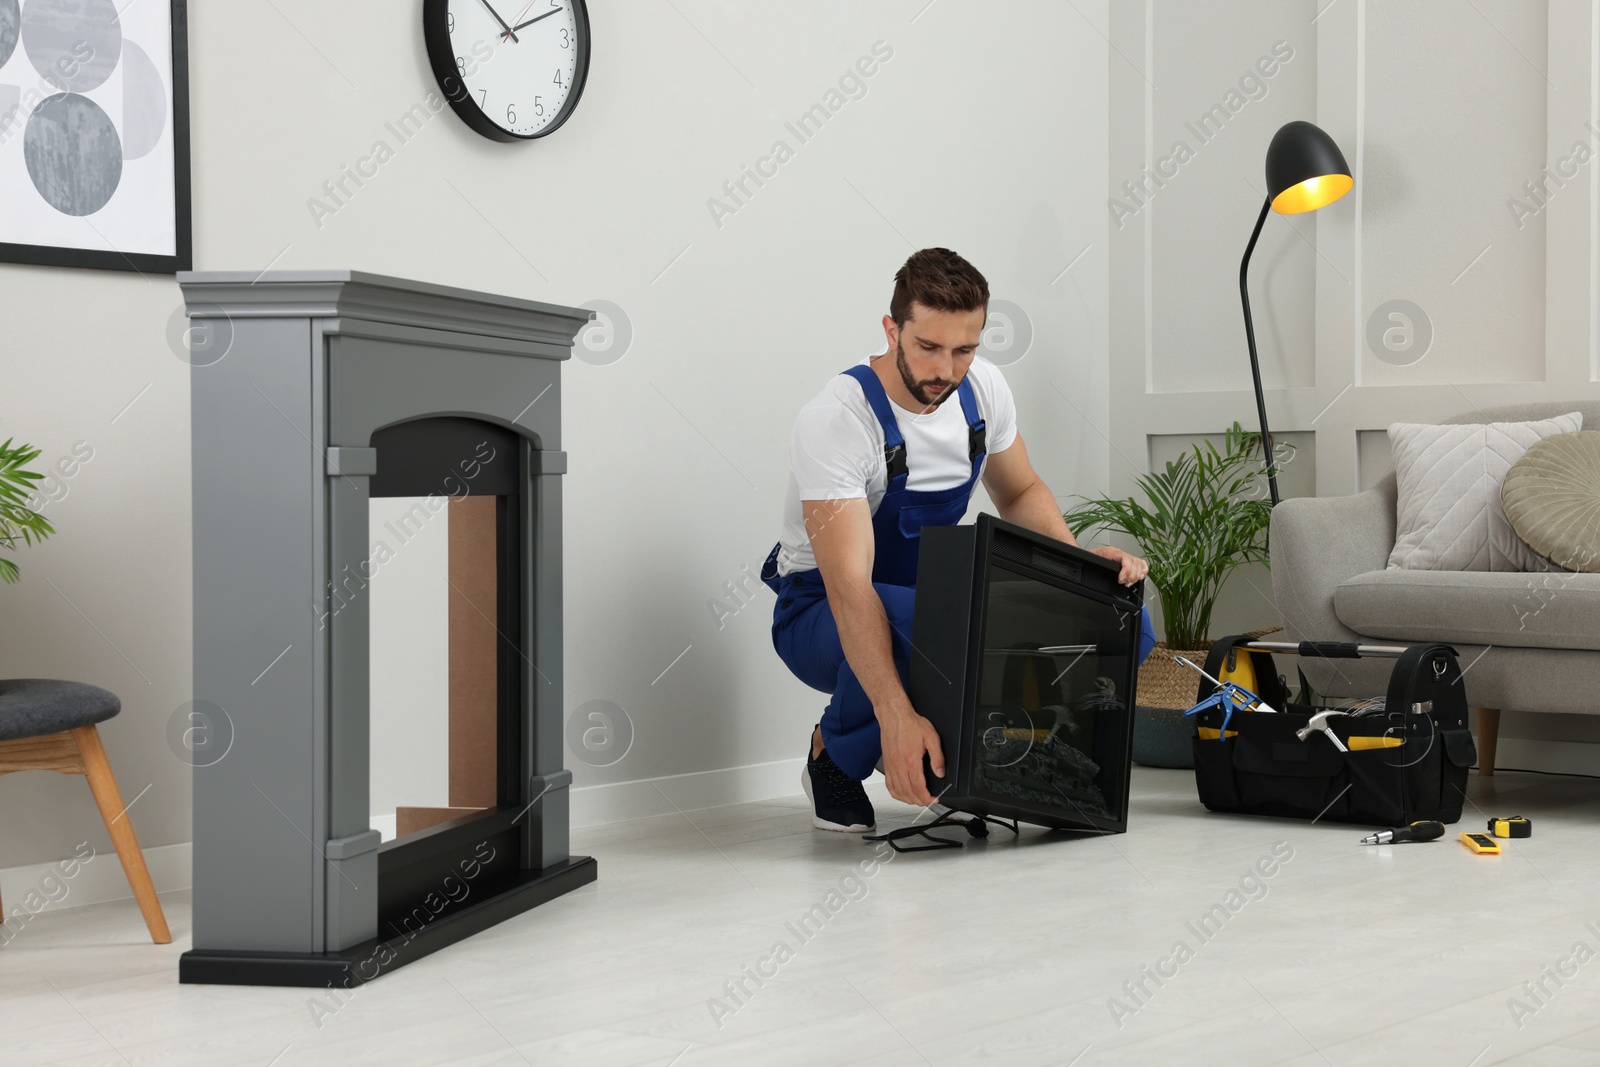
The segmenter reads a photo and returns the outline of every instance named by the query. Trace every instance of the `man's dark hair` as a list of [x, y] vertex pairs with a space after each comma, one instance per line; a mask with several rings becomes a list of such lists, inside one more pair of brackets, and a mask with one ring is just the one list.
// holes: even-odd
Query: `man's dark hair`
[[977, 269], [960, 255], [946, 248], [937, 247], [923, 249], [912, 254], [896, 274], [889, 314], [898, 327], [911, 318], [913, 301], [931, 310], [950, 312], [986, 310], [989, 299], [989, 289], [985, 278]]

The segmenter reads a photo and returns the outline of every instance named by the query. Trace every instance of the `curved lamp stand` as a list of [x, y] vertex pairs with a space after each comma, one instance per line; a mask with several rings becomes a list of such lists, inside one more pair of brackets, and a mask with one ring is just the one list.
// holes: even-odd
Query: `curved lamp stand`
[[1286, 215], [1313, 211], [1343, 197], [1354, 185], [1347, 163], [1333, 139], [1312, 123], [1294, 120], [1280, 128], [1269, 145], [1265, 166], [1268, 192], [1240, 265], [1240, 291], [1271, 502], [1275, 507], [1280, 499], [1276, 476], [1276, 461], [1273, 441], [1269, 430], [1248, 290], [1248, 266], [1270, 209]]
[[1248, 271], [1249, 263], [1272, 203], [1270, 196], [1264, 202], [1244, 254], [1240, 269], [1240, 289], [1254, 389], [1267, 472], [1271, 503], [1275, 507], [1280, 499], [1277, 483], [1274, 447], [1268, 424], [1248, 290]]

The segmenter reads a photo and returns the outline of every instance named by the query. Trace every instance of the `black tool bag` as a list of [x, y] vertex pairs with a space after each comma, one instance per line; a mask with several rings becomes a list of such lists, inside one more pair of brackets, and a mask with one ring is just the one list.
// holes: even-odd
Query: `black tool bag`
[[[1193, 745], [1198, 799], [1212, 811], [1338, 821], [1379, 826], [1402, 826], [1421, 818], [1451, 823], [1460, 819], [1468, 770], [1477, 760], [1456, 650], [1444, 645], [1382, 646], [1333, 643], [1255, 641], [1239, 635], [1214, 643], [1204, 666], [1211, 676], [1244, 684], [1281, 713], [1235, 711], [1222, 738], [1223, 708], [1199, 712]], [[1274, 652], [1329, 658], [1394, 658], [1382, 712], [1331, 717], [1327, 723], [1350, 751], [1341, 752], [1322, 731], [1314, 731], [1304, 741], [1296, 735], [1321, 708], [1291, 703], [1273, 660]], [[1249, 656], [1257, 685], [1232, 675], [1240, 656]], [[1200, 678], [1197, 703], [1216, 693], [1216, 685]]]

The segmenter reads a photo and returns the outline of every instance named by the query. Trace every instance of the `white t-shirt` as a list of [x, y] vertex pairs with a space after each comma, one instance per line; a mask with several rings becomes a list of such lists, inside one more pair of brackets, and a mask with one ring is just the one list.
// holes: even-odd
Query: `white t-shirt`
[[[885, 437], [859, 382], [849, 375], [835, 374], [820, 394], [803, 407], [796, 419], [791, 438], [789, 483], [778, 560], [778, 574], [785, 575], [817, 567], [801, 511], [801, 500], [866, 499], [875, 514], [886, 491]], [[888, 399], [907, 450], [907, 489], [915, 491], [933, 491], [961, 485], [971, 476], [968, 429], [959, 396], [953, 395], [928, 414], [907, 410]], [[974, 358], [967, 375], [986, 426], [986, 450], [990, 456], [1007, 450], [1017, 434], [1014, 398], [998, 367], [981, 356]]]

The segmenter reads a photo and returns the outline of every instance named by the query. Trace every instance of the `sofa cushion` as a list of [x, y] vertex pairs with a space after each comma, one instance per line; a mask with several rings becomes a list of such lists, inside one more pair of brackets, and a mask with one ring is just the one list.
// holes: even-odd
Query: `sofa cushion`
[[1549, 436], [1531, 447], [1508, 471], [1502, 491], [1502, 506], [1518, 537], [1559, 567], [1573, 571], [1600, 572], [1600, 432], [1587, 431]]
[[1474, 425], [1393, 424], [1388, 429], [1398, 486], [1396, 541], [1387, 564], [1391, 568], [1427, 570], [1512, 572], [1549, 570], [1551, 565], [1519, 539], [1501, 507], [1501, 487], [1508, 468], [1541, 438], [1582, 429], [1582, 415], [1576, 412], [1537, 422], [1503, 422]]
[[1556, 572], [1527, 573], [1385, 570], [1362, 573], [1341, 583], [1334, 592], [1334, 613], [1344, 625], [1367, 638], [1412, 643], [1429, 641], [1538, 648], [1600, 650], [1600, 574]]

